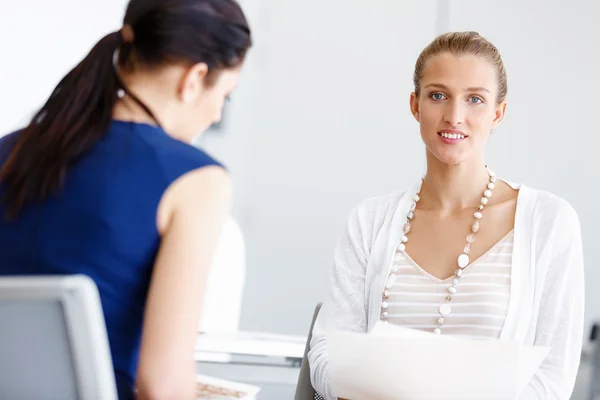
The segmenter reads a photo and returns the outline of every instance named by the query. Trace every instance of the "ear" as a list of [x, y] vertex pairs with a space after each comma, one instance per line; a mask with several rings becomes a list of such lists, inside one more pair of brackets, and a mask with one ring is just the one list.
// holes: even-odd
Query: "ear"
[[498, 127], [503, 120], [505, 113], [507, 105], [506, 101], [504, 101], [497, 105], [495, 112], [495, 118], [494, 118], [492, 127], [493, 129]]
[[412, 92], [410, 96], [410, 106], [411, 112], [416, 120], [418, 121], [416, 122], [420, 122], [419, 103], [418, 97], [417, 96], [415, 92]]
[[189, 102], [199, 98], [204, 88], [204, 79], [208, 73], [208, 66], [204, 63], [197, 63], [188, 68], [183, 75], [179, 87], [179, 94], [182, 101]]

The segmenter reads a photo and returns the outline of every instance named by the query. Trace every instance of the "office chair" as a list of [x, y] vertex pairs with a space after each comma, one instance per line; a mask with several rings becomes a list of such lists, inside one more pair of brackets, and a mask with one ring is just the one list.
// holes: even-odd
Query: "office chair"
[[308, 360], [308, 354], [310, 350], [310, 344], [312, 336], [312, 332], [316, 320], [323, 303], [319, 303], [315, 308], [307, 339], [305, 350], [301, 365], [297, 386], [294, 400], [310, 400], [319, 399], [320, 397], [315, 391], [312, 385], [310, 377], [310, 368]]
[[89, 278], [81, 275], [72, 276], [0, 277], [0, 368], [0, 399], [49, 400], [53, 399], [70, 400], [117, 400], [116, 386], [103, 313], [96, 284]]
[[590, 339], [595, 345], [595, 350], [593, 355], [592, 353], [592, 373], [590, 393], [590, 400], [600, 400], [600, 337], [600, 322], [593, 325]]

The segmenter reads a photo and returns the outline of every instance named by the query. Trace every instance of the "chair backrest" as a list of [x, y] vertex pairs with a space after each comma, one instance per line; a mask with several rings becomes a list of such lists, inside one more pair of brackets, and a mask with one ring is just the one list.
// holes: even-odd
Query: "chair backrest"
[[591, 341], [595, 344], [595, 350], [591, 360], [592, 366], [591, 365], [592, 373], [590, 395], [590, 400], [600, 400], [600, 334], [600, 323], [598, 323], [593, 325], [591, 337]]
[[117, 400], [115, 380], [104, 318], [97, 288], [90, 278], [80, 275], [69, 276], [0, 277], [0, 399], [50, 399], [75, 400], [100, 399]]
[[306, 343], [305, 350], [301, 366], [294, 400], [314, 400], [316, 394], [311, 382], [310, 375], [310, 368], [308, 360], [308, 354], [310, 350], [310, 344], [314, 325], [322, 305], [320, 302], [315, 308]]

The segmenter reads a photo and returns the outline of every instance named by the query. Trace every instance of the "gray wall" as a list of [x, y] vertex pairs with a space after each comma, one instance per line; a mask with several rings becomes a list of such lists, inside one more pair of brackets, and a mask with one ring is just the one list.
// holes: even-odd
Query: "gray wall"
[[[366, 197], [403, 189], [424, 171], [424, 151], [418, 133], [418, 126], [407, 110], [413, 67], [420, 50], [439, 32], [449, 30], [477, 30], [500, 47], [509, 73], [509, 103], [507, 119], [489, 143], [489, 164], [503, 177], [555, 192], [570, 201], [578, 211], [583, 225], [587, 281], [587, 320], [600, 319], [599, 268], [600, 257], [594, 250], [594, 227], [599, 225], [596, 157], [600, 146], [596, 111], [600, 89], [599, 35], [597, 28], [600, 5], [596, 0], [483, 2], [467, 0], [383, 0], [367, 2], [363, 0], [241, 0], [251, 19], [256, 41], [243, 74], [240, 90], [235, 94], [223, 132], [209, 134], [203, 142], [230, 166], [236, 188], [235, 213], [247, 238], [248, 269], [241, 328], [301, 334], [306, 333], [314, 304], [324, 298], [334, 245], [350, 209]], [[0, 0], [0, 42], [4, 57], [0, 69], [1, 133], [16, 128], [46, 97], [60, 77], [82, 57], [102, 34], [119, 27], [126, 0], [87, 1], [67, 0], [24, 2]]]
[[[488, 146], [488, 164], [503, 177], [557, 193], [571, 202], [578, 211], [583, 227], [587, 281], [587, 321], [600, 318], [599, 257], [594, 250], [594, 227], [599, 225], [600, 217], [597, 206], [596, 159], [599, 145], [596, 107], [600, 91], [597, 18], [600, 13], [600, 3], [593, 1], [508, 1], [502, 2], [458, 1], [384, 1], [372, 2], [340, 0], [272, 1], [262, 2], [259, 32], [263, 42], [257, 44], [255, 66], [261, 72], [252, 76], [251, 102], [238, 97], [233, 119], [251, 114], [253, 123], [243, 127], [247, 138], [237, 150], [246, 163], [236, 170], [239, 203], [235, 210], [248, 239], [248, 276], [242, 322], [242, 328], [302, 334], [307, 330], [313, 305], [324, 298], [334, 245], [349, 210], [367, 197], [403, 189], [424, 171], [424, 152], [416, 124], [408, 110], [413, 65], [420, 51], [437, 33], [447, 30], [476, 30], [499, 46], [509, 72], [509, 107], [505, 123], [494, 134]], [[232, 136], [229, 147], [236, 146]]]

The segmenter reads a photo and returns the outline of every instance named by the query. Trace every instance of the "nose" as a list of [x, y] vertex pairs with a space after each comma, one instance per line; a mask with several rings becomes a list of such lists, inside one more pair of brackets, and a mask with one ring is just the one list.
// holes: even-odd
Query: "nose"
[[444, 121], [453, 127], [455, 127], [464, 123], [464, 117], [465, 119], [463, 105], [461, 102], [453, 101], [449, 101], [444, 111]]

